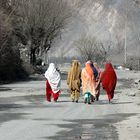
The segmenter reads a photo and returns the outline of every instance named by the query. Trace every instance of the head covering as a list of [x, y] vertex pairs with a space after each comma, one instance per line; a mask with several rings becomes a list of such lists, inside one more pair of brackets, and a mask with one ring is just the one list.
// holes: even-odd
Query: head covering
[[91, 61], [87, 61], [86, 63], [86, 67], [85, 68], [88, 74], [93, 78], [94, 78], [93, 70], [92, 69], [91, 65]]
[[80, 66], [78, 60], [73, 60], [71, 70], [72, 75], [71, 76], [73, 80], [77, 79], [77, 77], [80, 73], [81, 69], [80, 71]]
[[[67, 82], [67, 83], [69, 86], [71, 90], [73, 88], [76, 89], [74, 88], [79, 89], [80, 85], [80, 80], [81, 72], [80, 65], [78, 60], [73, 60], [72, 63], [72, 65], [68, 73]], [[75, 83], [75, 85], [73, 84], [71, 83]]]
[[99, 68], [97, 63], [95, 61], [93, 64], [94, 66], [98, 72], [98, 74], [101, 74], [101, 72], [100, 68]]
[[86, 92], [90, 92], [93, 96], [96, 96], [95, 85], [96, 84], [95, 81], [93, 71], [91, 67], [91, 61], [87, 61], [86, 64], [85, 68], [83, 68], [81, 76], [82, 84], [82, 88], [84, 95]]
[[105, 66], [105, 70], [102, 72], [101, 77], [102, 85], [104, 90], [105, 89], [107, 92], [108, 98], [109, 100], [113, 98], [114, 96], [114, 92], [116, 85], [117, 81], [117, 77], [115, 72], [111, 63], [106, 63]]
[[45, 71], [45, 76], [47, 79], [51, 87], [53, 92], [56, 93], [59, 91], [58, 87], [60, 80], [60, 75], [58, 71], [57, 71], [55, 66], [54, 63], [50, 63], [48, 68], [46, 72]]
[[94, 76], [95, 80], [96, 79], [98, 75], [98, 72], [94, 66], [92, 61], [91, 60], [91, 65], [90, 63]]

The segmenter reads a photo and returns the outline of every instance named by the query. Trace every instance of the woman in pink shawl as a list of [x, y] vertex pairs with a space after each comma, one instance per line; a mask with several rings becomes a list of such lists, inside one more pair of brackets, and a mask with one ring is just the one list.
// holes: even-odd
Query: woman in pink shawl
[[45, 71], [46, 83], [46, 97], [47, 101], [49, 101], [50, 103], [51, 99], [51, 95], [52, 95], [55, 102], [56, 102], [59, 96], [60, 92], [59, 88], [58, 88], [60, 84], [60, 75], [58, 71], [56, 69], [54, 63], [50, 63], [48, 68], [46, 72]]
[[[96, 62], [93, 63], [93, 64], [96, 69], [98, 72], [98, 74], [96, 78], [96, 85], [97, 85], [101, 75], [101, 71]], [[98, 101], [99, 100], [100, 92], [100, 82], [98, 86], [96, 89], [96, 100]]]

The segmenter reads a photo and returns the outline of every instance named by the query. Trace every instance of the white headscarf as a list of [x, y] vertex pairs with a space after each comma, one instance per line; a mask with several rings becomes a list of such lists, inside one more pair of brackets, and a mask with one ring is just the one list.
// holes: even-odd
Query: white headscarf
[[58, 71], [56, 69], [54, 63], [50, 63], [48, 68], [46, 72], [45, 71], [45, 76], [47, 79], [51, 87], [53, 92], [56, 93], [59, 91], [58, 87], [60, 80], [60, 75]]

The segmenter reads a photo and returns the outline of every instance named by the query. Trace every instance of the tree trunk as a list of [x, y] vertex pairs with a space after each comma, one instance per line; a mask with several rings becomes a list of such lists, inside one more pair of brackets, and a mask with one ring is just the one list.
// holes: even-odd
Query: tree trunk
[[30, 52], [30, 64], [35, 65], [36, 63], [36, 57], [35, 53], [36, 49], [31, 49]]

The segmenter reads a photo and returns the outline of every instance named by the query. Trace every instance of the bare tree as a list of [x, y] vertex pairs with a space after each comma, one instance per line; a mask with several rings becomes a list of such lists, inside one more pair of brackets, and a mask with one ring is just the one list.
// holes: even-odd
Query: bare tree
[[12, 30], [11, 24], [10, 23], [11, 21], [8, 17], [1, 8], [0, 11], [0, 55], [2, 58], [3, 53], [2, 53], [6, 44], [7, 44], [8, 40], [9, 36], [10, 37]]
[[9, 16], [10, 12], [10, 11], [9, 7], [7, 12], [7, 7], [4, 6], [6, 5], [1, 5], [0, 10], [0, 82], [3, 81], [7, 80], [9, 81], [17, 79], [24, 78], [21, 76], [24, 76], [23, 71], [21, 64], [20, 56], [18, 48], [15, 47], [16, 43], [15, 43], [13, 35], [12, 20], [11, 16]]
[[107, 56], [105, 55], [107, 55], [106, 50], [103, 44], [96, 40], [96, 38], [94, 37], [90, 38], [92, 37], [81, 37], [80, 39], [74, 42], [74, 44], [77, 48], [77, 50], [80, 54], [82, 58], [84, 61], [91, 60], [95, 61], [99, 63], [102, 63], [100, 62], [105, 61]]
[[16, 25], [15, 28], [15, 33], [22, 43], [27, 45], [29, 51], [30, 61], [31, 64], [35, 64], [36, 58], [36, 56], [39, 51], [44, 52], [46, 53], [51, 47], [52, 42], [60, 35], [65, 26], [67, 22], [67, 20], [70, 16], [70, 13], [67, 4], [62, 0], [17, 0], [18, 5], [17, 12], [17, 20], [13, 23]]

